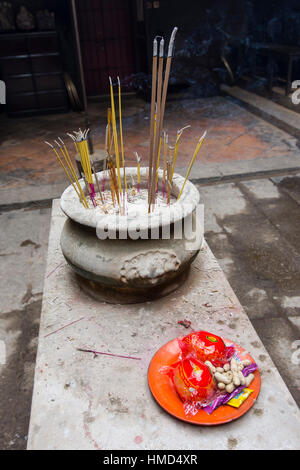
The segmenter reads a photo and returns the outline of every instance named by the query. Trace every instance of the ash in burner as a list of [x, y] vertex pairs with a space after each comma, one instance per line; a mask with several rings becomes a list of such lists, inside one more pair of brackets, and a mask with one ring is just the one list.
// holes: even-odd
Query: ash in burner
[[[104, 204], [102, 204], [100, 197], [96, 195], [97, 206], [90, 209], [97, 214], [105, 214], [110, 215], [114, 214], [123, 215], [132, 215], [134, 216], [140, 214], [144, 216], [148, 210], [148, 190], [142, 188], [139, 193], [133, 188], [128, 190], [127, 197], [122, 196], [120, 208], [116, 201], [113, 205], [111, 192], [108, 190], [103, 191], [102, 194], [104, 200]], [[169, 210], [169, 207], [176, 202], [176, 198], [174, 196], [170, 196], [170, 204], [167, 203], [166, 195], [164, 195], [159, 190], [157, 197], [155, 207], [152, 213], [161, 213]]]

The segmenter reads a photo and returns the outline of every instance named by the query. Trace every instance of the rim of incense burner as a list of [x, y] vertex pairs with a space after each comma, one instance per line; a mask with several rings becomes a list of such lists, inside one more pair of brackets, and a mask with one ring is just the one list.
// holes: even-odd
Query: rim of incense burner
[[[152, 213], [139, 214], [139, 218], [126, 215], [96, 213], [94, 209], [86, 209], [80, 202], [72, 185], [68, 186], [64, 191], [60, 199], [60, 205], [63, 212], [71, 219], [76, 222], [85, 226], [94, 228], [99, 227], [103, 229], [107, 227], [112, 230], [116, 229], [120, 232], [125, 232], [133, 228], [143, 230], [160, 227], [171, 224], [186, 217], [192, 213], [200, 201], [200, 194], [194, 184], [187, 180], [184, 189], [180, 198], [170, 205], [169, 217], [164, 220], [163, 211], [159, 211]], [[171, 195], [177, 197], [184, 182], [184, 177], [178, 174], [174, 173]], [[141, 167], [140, 172], [141, 182], [140, 186], [143, 190], [147, 187], [148, 175], [148, 167]], [[128, 167], [126, 170], [126, 177], [129, 182], [131, 177], [137, 177], [137, 167]], [[108, 184], [107, 173], [102, 171], [97, 173], [97, 177], [101, 186], [104, 174], [106, 177], [106, 184]], [[161, 188], [163, 177], [163, 170], [159, 169], [158, 174], [158, 187]], [[82, 178], [79, 181], [85, 194], [86, 192], [85, 183]], [[123, 172], [121, 172], [121, 180], [123, 184]]]

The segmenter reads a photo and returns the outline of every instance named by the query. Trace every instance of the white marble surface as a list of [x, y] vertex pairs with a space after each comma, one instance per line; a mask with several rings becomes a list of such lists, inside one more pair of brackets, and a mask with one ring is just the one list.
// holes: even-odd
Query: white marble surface
[[[143, 304], [122, 306], [98, 303], [80, 292], [72, 273], [63, 258], [59, 244], [60, 234], [65, 218], [56, 199], [53, 209], [43, 304], [28, 443], [28, 449], [300, 449], [300, 411], [262, 344], [210, 250], [206, 244], [194, 263], [188, 280], [181, 288], [171, 295], [160, 300]], [[161, 409], [153, 399], [147, 385], [147, 368], [152, 357], [158, 348], [171, 339], [187, 333], [186, 329], [176, 322], [188, 318], [195, 329], [203, 329], [231, 339], [246, 348], [258, 363], [262, 377], [262, 387], [257, 402], [248, 413], [238, 420], [222, 426], [209, 428], [190, 425], [176, 420]], [[139, 357], [141, 361], [105, 356], [93, 358], [93, 354], [81, 352], [76, 348], [83, 348]]]

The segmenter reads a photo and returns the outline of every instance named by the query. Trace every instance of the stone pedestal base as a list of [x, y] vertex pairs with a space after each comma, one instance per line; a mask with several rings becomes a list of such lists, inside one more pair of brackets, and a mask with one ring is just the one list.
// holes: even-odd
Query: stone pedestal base
[[152, 288], [139, 289], [127, 288], [110, 288], [94, 281], [91, 281], [77, 274], [76, 276], [78, 284], [83, 291], [94, 299], [100, 302], [105, 302], [113, 304], [132, 304], [141, 303], [158, 299], [171, 293], [183, 284], [188, 277], [190, 269], [188, 268], [184, 271], [179, 273], [177, 276], [163, 284]]
[[123, 240], [113, 239], [101, 240], [97, 238], [95, 229], [86, 227], [68, 219], [65, 223], [61, 236], [61, 248], [66, 260], [78, 276], [78, 280], [83, 290], [99, 300], [111, 303], [136, 303], [161, 297], [175, 290], [185, 280], [189, 266], [197, 255], [201, 247], [202, 238], [195, 250], [190, 250], [188, 242], [185, 238], [177, 239], [133, 240], [129, 239]]

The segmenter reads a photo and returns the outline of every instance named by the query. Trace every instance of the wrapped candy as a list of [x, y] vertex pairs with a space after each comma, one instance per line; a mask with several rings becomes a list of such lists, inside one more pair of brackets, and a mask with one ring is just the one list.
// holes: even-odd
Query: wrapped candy
[[213, 377], [209, 369], [206, 365], [194, 358], [190, 357], [179, 362], [173, 372], [173, 382], [178, 394], [183, 402], [196, 402], [201, 405], [209, 400], [213, 395], [215, 390], [214, 386], [215, 386]]
[[[244, 390], [246, 390], [245, 385], [241, 385], [233, 390], [231, 393], [226, 393], [219, 396], [212, 400], [210, 404], [204, 407], [203, 406], [203, 410], [210, 414], [217, 408], [222, 405], [227, 404], [231, 399], [235, 397]], [[258, 367], [256, 363], [251, 363], [251, 364], [247, 366], [242, 370], [242, 374], [246, 377], [253, 376], [252, 372], [253, 372], [258, 369]]]
[[199, 331], [197, 332], [193, 332], [178, 340], [179, 345], [182, 353], [183, 358], [187, 357], [191, 355], [202, 362], [209, 361], [216, 367], [220, 367], [230, 360], [234, 353], [234, 347], [227, 347], [221, 337], [205, 331]]

